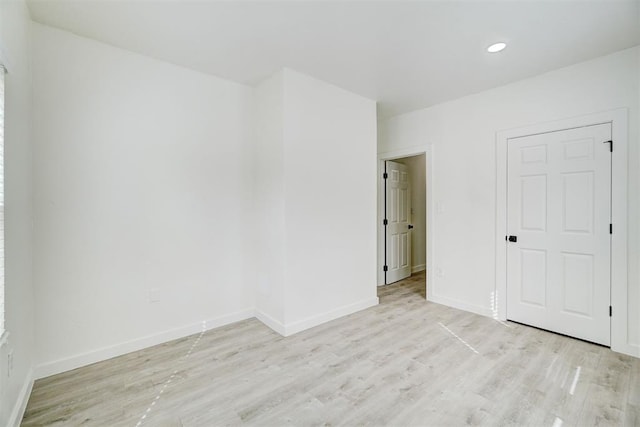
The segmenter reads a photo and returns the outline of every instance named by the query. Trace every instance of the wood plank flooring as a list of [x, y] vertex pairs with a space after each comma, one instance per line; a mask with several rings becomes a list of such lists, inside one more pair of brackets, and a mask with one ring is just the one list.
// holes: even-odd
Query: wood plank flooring
[[517, 324], [497, 322], [491, 319], [425, 301], [423, 273], [379, 289], [380, 305], [283, 339], [254, 318], [37, 381], [28, 405], [22, 426], [206, 426], [239, 425], [281, 426], [338, 425], [449, 426], [475, 425], [552, 426], [640, 426], [640, 360], [615, 353], [609, 349]]

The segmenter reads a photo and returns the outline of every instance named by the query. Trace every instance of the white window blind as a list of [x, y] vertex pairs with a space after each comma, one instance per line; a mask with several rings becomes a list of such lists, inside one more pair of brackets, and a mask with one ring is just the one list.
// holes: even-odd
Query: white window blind
[[5, 330], [5, 257], [4, 209], [4, 97], [4, 83], [5, 71], [4, 67], [0, 64], [0, 337], [4, 334]]

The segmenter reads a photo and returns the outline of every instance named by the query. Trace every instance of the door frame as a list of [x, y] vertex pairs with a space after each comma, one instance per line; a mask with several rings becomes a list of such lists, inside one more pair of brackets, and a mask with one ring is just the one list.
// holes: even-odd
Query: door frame
[[613, 311], [610, 322], [611, 350], [640, 357], [640, 347], [630, 344], [627, 339], [627, 303], [628, 299], [627, 272], [627, 184], [628, 109], [623, 108], [513, 129], [496, 132], [496, 173], [496, 284], [492, 302], [494, 318], [502, 321], [506, 320], [507, 264], [507, 245], [505, 239], [507, 232], [507, 145], [509, 139], [600, 124], [611, 123], [613, 145], [611, 191], [611, 204], [613, 231], [611, 238], [611, 304]]
[[385, 250], [384, 241], [384, 227], [383, 223], [384, 215], [384, 182], [382, 177], [384, 170], [384, 163], [385, 161], [420, 155], [424, 154], [425, 158], [426, 197], [425, 198], [426, 205], [425, 210], [426, 222], [425, 233], [426, 251], [426, 299], [431, 301], [432, 291], [431, 286], [427, 286], [427, 284], [432, 283], [432, 270], [434, 255], [433, 234], [434, 226], [432, 210], [433, 189], [433, 147], [429, 144], [425, 144], [427, 145], [378, 153], [377, 160], [377, 202], [378, 206], [377, 211], [377, 234], [378, 250], [376, 270], [377, 274], [377, 286], [385, 285], [383, 268], [384, 264], [384, 254]]

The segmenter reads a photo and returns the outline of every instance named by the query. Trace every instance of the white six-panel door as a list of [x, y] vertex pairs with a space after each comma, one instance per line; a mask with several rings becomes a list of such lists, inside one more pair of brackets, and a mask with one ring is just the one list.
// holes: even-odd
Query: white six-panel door
[[395, 282], [411, 275], [411, 236], [409, 226], [410, 218], [409, 177], [407, 166], [396, 162], [386, 161], [386, 216], [388, 223], [386, 227], [386, 261], [388, 269], [386, 273], [386, 284]]
[[508, 234], [518, 239], [507, 243], [507, 318], [512, 320], [605, 345], [610, 345], [610, 271], [611, 161], [610, 145], [604, 142], [611, 140], [611, 124], [603, 124], [518, 138], [508, 140], [508, 207], [507, 218]]

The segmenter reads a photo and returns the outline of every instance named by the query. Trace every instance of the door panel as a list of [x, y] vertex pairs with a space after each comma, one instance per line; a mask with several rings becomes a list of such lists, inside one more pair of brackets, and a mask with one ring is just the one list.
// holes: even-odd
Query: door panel
[[507, 317], [513, 320], [606, 345], [610, 345], [610, 321], [608, 308], [610, 303], [610, 270], [611, 154], [607, 142], [611, 137], [611, 124], [597, 125], [512, 139], [508, 140], [508, 210], [507, 214], [508, 234], [517, 236], [517, 242], [507, 242]]
[[594, 183], [593, 182], [594, 175], [591, 170], [586, 172], [579, 172], [562, 174], [563, 190], [563, 232], [592, 234], [593, 230]]
[[583, 315], [589, 317], [593, 315], [592, 310], [593, 302], [592, 298], [594, 291], [594, 279], [593, 275], [594, 263], [594, 257], [591, 255], [564, 252], [562, 253], [563, 263], [563, 275], [562, 279], [563, 301], [562, 309], [564, 312]]
[[547, 182], [546, 175], [534, 175], [532, 176], [526, 176], [521, 178], [521, 195], [522, 199], [521, 216], [521, 225], [523, 229], [534, 231], [546, 231], [546, 211], [547, 213], [546, 202]]
[[409, 228], [410, 213], [409, 180], [408, 167], [397, 162], [387, 161], [386, 166], [387, 175], [386, 190], [386, 215], [388, 222], [386, 229], [387, 242], [386, 249], [386, 256], [388, 268], [386, 275], [386, 284], [395, 282], [411, 275], [411, 236]]
[[542, 307], [546, 307], [546, 282], [547, 278], [546, 257], [546, 251], [534, 249], [520, 249], [521, 263], [521, 302]]

